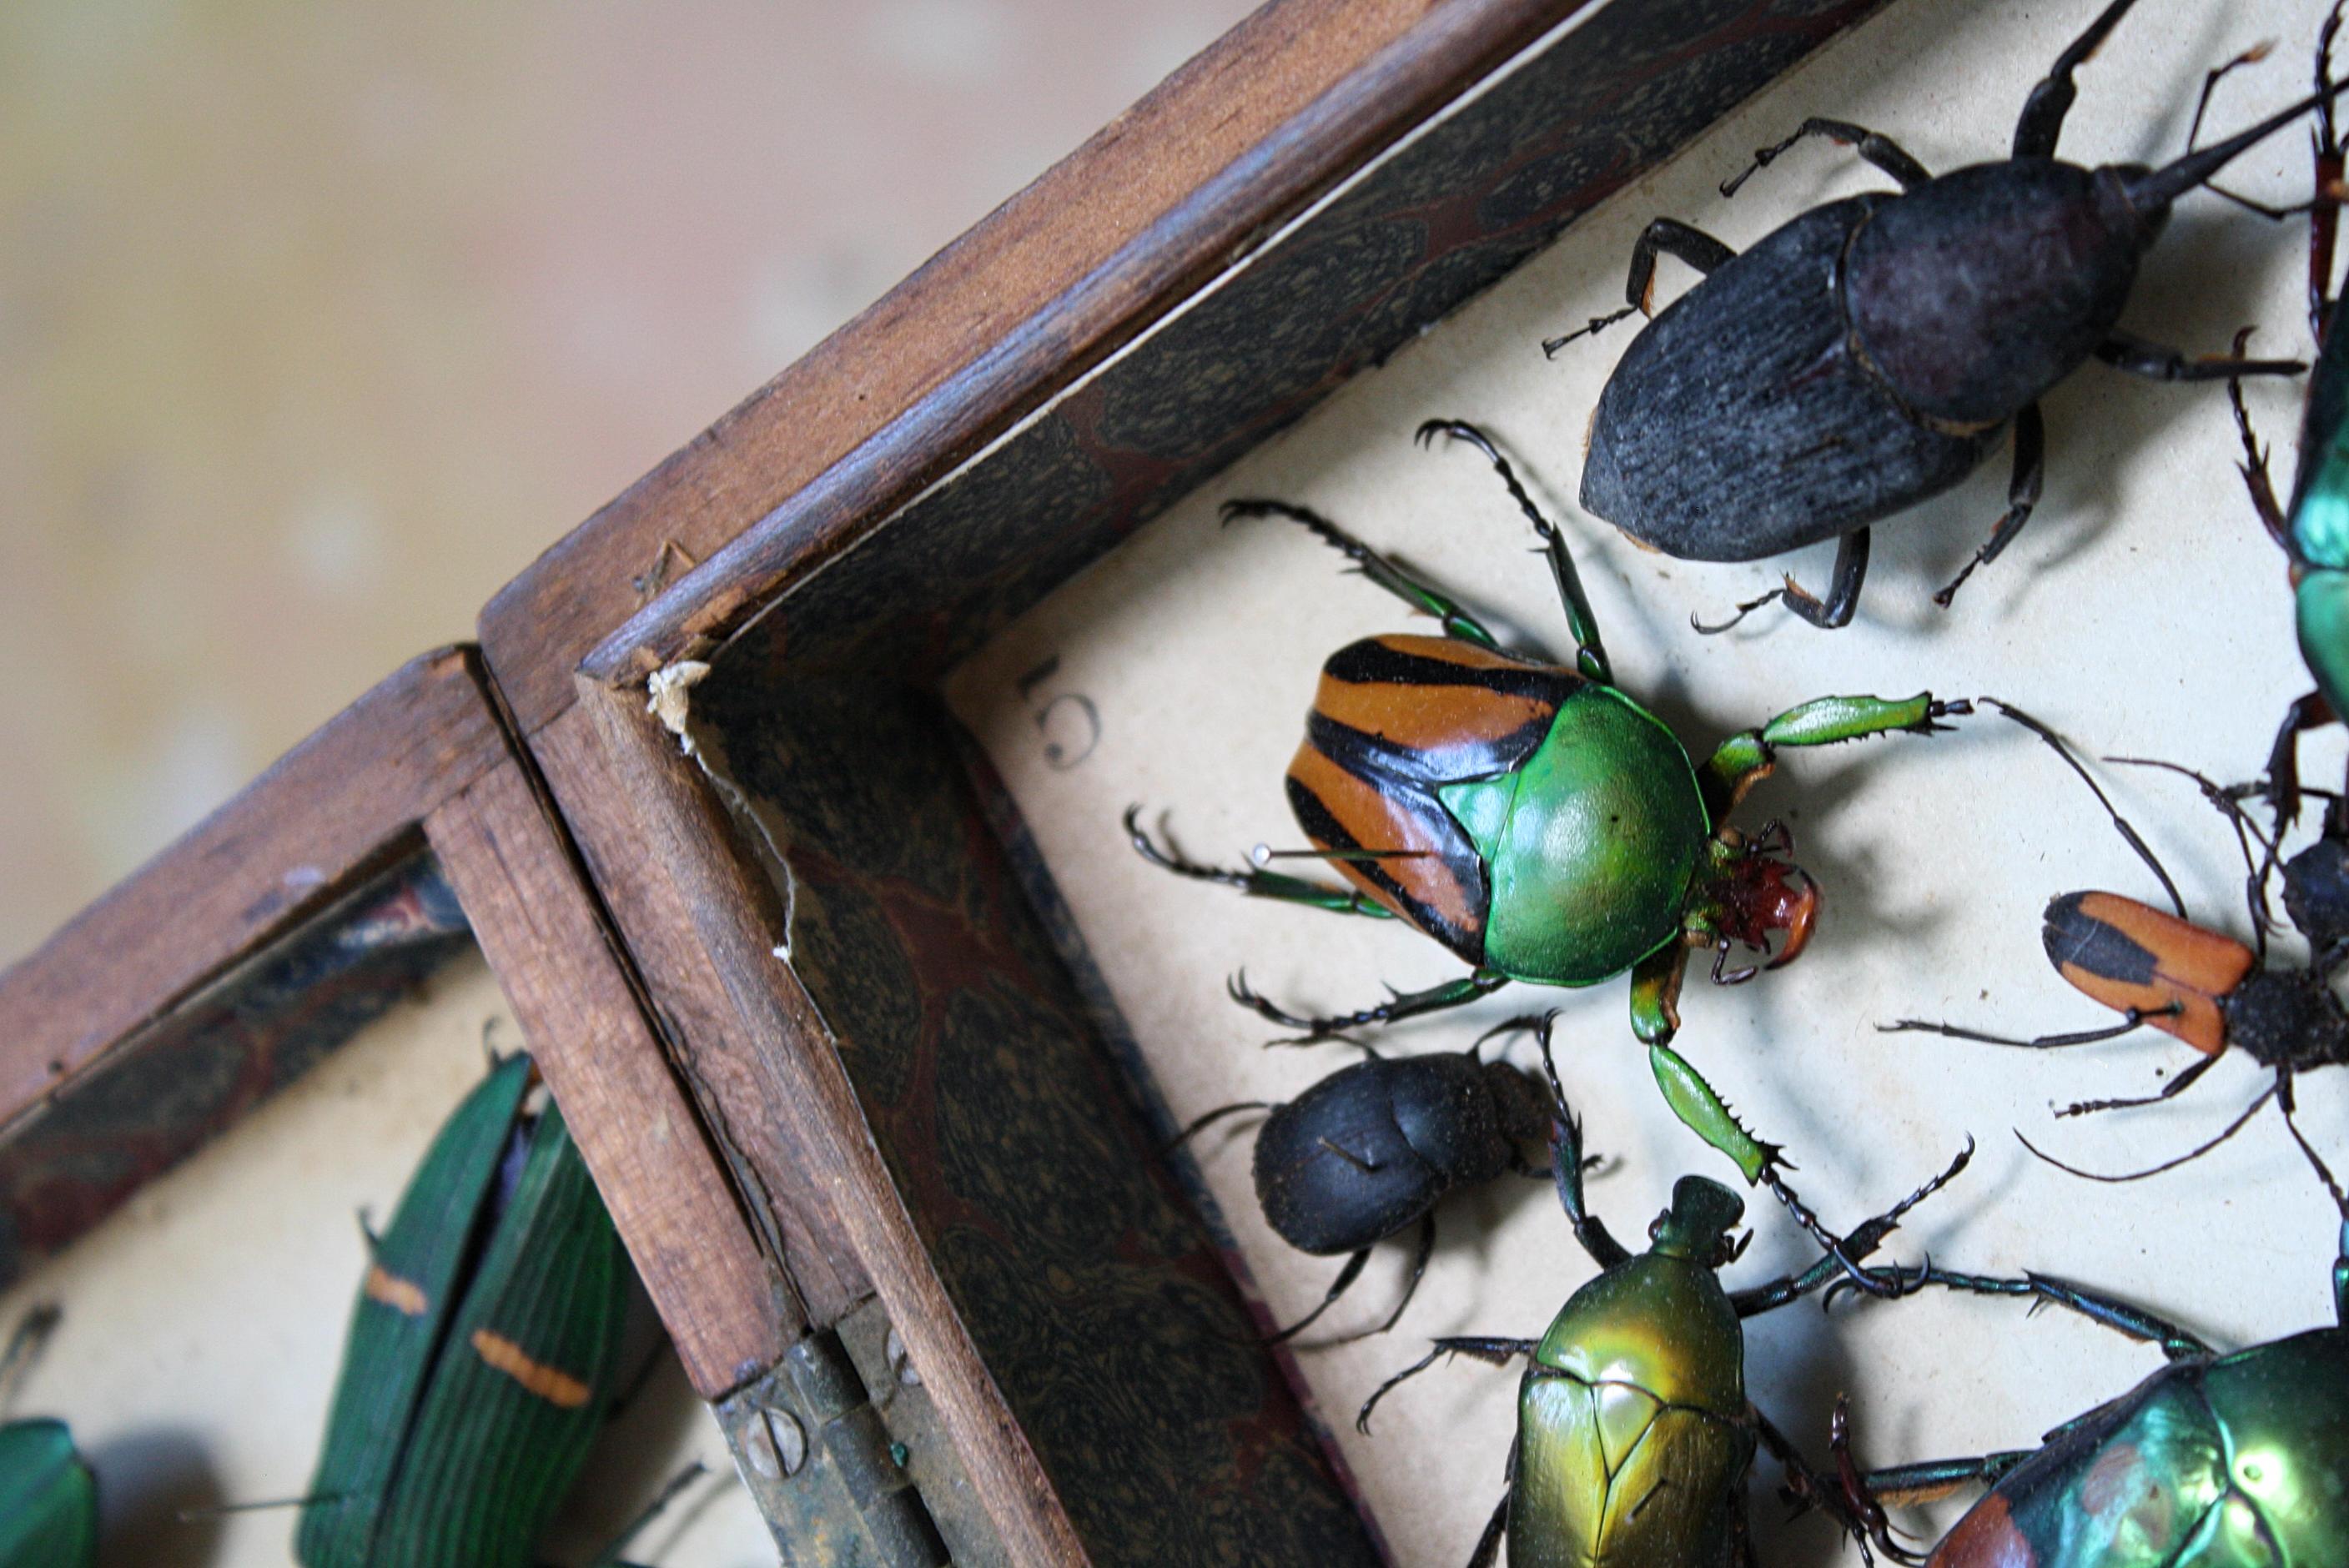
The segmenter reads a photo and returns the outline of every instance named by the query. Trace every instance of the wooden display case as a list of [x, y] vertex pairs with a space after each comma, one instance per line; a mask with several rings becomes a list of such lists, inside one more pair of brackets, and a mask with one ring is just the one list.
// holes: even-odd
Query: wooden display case
[[[1496, 1487], [1507, 1378], [1444, 1408], [1457, 1439], [1370, 1456], [1341, 1428], [1367, 1370], [1432, 1332], [1532, 1328], [1576, 1279], [1542, 1198], [1493, 1199], [1400, 1336], [1342, 1353], [1268, 1351], [1259, 1336], [1317, 1293], [1329, 1270], [1265, 1249], [1231, 1145], [1167, 1157], [1172, 1130], [1216, 1100], [1290, 1092], [1329, 1066], [1258, 1066], [1215, 985], [1240, 955], [1303, 974], [1317, 941], [1357, 978], [1408, 954], [1192, 899], [1163, 915], [1113, 827], [1128, 799], [1201, 814], [1216, 844], [1285, 831], [1275, 783], [1314, 660], [1386, 616], [1324, 617], [1332, 563], [1309, 546], [1216, 531], [1212, 506], [1241, 483], [1318, 501], [1538, 629], [1547, 585], [1496, 567], [1523, 539], [1476, 463], [1422, 482], [1404, 438], [1429, 414], [1490, 418], [1563, 521], [1582, 419], [1616, 348], [1546, 368], [1531, 346], [1617, 297], [1636, 213], [1600, 202], [1626, 190], [1741, 242], [1866, 175], [1774, 170], [1772, 194], [1694, 211], [1749, 150], [1817, 111], [1914, 116], [1937, 169], [1997, 150], [2020, 95], [2078, 21], [1984, 0], [1278, 0], [564, 540], [484, 608], [480, 646], [416, 664], [0, 981], [0, 1259], [47, 1253], [266, 1091], [471, 932], [542, 1060], [699, 1393], [791, 1563], [1413, 1563], [1463, 1553]], [[1790, 766], [1785, 796], [1848, 923], [1760, 1002], [1702, 1002], [1706, 1057], [1835, 1209], [1892, 1196], [1941, 1162], [2010, 1064], [1920, 1051], [1889, 1061], [1868, 1025], [1900, 1006], [2028, 1026], [2065, 1001], [2027, 940], [2039, 899], [2111, 868], [2053, 871], [2106, 830], [2053, 789], [2016, 813], [1971, 769], [2044, 764], [2021, 738], [1968, 735]], [[2044, 521], [1949, 621], [1917, 607], [1977, 540], [2002, 472], [1885, 534], [1863, 625], [1834, 636], [1760, 624], [1700, 645], [1682, 618], [1750, 593], [1771, 569], [1683, 568], [1573, 526], [1616, 655], [1682, 732], [1724, 731], [1826, 689], [2039, 692], [2045, 650], [2123, 646], [2147, 598], [2037, 585], [2099, 540]], [[2154, 511], [2125, 550], [2175, 560], [2216, 531], [2263, 548], [2231, 488], [2223, 407], [2085, 392], [2054, 397], [2049, 516]], [[2294, 683], [2289, 637], [2262, 619], [2273, 560], [2246, 556], [2200, 580], [2204, 658], [2052, 689], [2098, 743], [2165, 745], [2181, 707], [2204, 765], [2242, 772], [2272, 714], [2231, 694]], [[1914, 1452], [2012, 1445], [2078, 1408], [2030, 1397], [2127, 1381], [2087, 1329], [2061, 1375], [1982, 1386], [2005, 1331], [1941, 1317], [1918, 1398], [1882, 1407], [1884, 1441]], [[2075, 121], [2098, 157], [2152, 158], [2179, 137], [2202, 68], [2251, 41], [2215, 21], [2160, 38], [2147, 14]], [[2291, 239], [2180, 217], [2170, 248], [2204, 263], [2150, 274], [2147, 293], [2215, 348], [2240, 319], [2292, 323]], [[2047, 1263], [2030, 1222], [2058, 1202], [2002, 1149], [1920, 1236], [1997, 1268]], [[2220, 1326], [2274, 1333], [2313, 1209], [2298, 1188], [2202, 1239], [2252, 1280]], [[1691, 1163], [1690, 1145], [1593, 1046], [1587, 1109], [1643, 1197]], [[1832, 93], [1789, 102], [1720, 166], [1722, 118], [1860, 24], [1882, 50], [1833, 53]], [[1899, 1356], [1848, 1357], [1806, 1326], [1768, 1358], [1814, 1432], [1837, 1381]], [[2077, 1238], [2103, 1280], [2158, 1284], [2173, 1233], [2128, 1223]], [[2209, 1168], [2232, 1193], [2299, 1179], [2277, 1150]], [[2283, 136], [2246, 182], [2287, 193], [2302, 151]], [[1613, 988], [1573, 997], [1576, 1028], [1621, 1030]], [[2184, 857], [2205, 900], [2236, 873], [2207, 846]], [[2021, 882], [1982, 869], [2005, 847], [2038, 861]], [[2254, 394], [2269, 428], [2289, 428], [2291, 391]], [[2156, 834], [2170, 852], [2207, 825], [2182, 810]], [[1424, 1454], [1425, 1517], [1395, 1501]], [[1174, 635], [1173, 619], [1220, 616], [1230, 635]], [[2304, 4], [2258, 8], [2297, 40]]]

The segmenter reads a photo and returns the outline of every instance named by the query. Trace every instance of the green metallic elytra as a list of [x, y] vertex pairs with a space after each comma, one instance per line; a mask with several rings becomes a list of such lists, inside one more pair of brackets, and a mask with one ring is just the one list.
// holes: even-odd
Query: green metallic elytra
[[[1776, 822], [1748, 837], [1727, 821], [1744, 794], [1775, 767], [1778, 748], [1819, 746], [1896, 732], [1930, 733], [1970, 704], [1843, 695], [1807, 701], [1722, 742], [1697, 766], [1679, 738], [1614, 679], [1564, 535], [1545, 517], [1491, 438], [1463, 421], [1433, 420], [1419, 430], [1468, 443], [1489, 460], [1540, 540], [1577, 651], [1570, 666], [1507, 651], [1466, 608], [1314, 511], [1269, 499], [1227, 501], [1224, 517], [1278, 517], [1299, 524], [1342, 554], [1370, 581], [1442, 624], [1443, 637], [1403, 633], [1362, 639], [1330, 655], [1285, 785], [1309, 848], [1351, 885], [1341, 889], [1257, 867], [1241, 871], [1196, 862], [1154, 841], [1132, 806], [1124, 823], [1135, 850], [1162, 869], [1261, 897], [1340, 913], [1399, 918], [1444, 946], [1469, 967], [1459, 976], [1345, 1014], [1305, 1016], [1282, 1008], [1233, 975], [1233, 998], [1309, 1041], [1467, 1004], [1513, 983], [1584, 988], [1630, 972], [1630, 1023], [1640, 1042], [1661, 1047], [1678, 1031], [1677, 998], [1692, 951], [1710, 950], [1713, 981], [1730, 985], [1795, 960], [1813, 933], [1821, 894], [1791, 858], [1793, 835]], [[1690, 1125], [1730, 1154], [1751, 1182], [1764, 1179], [1771, 1151], [1743, 1133], [1683, 1062], [1666, 1090]], [[1733, 953], [1753, 957], [1731, 972]]]
[[2325, 702], [2337, 715], [2349, 701], [2349, 570], [2325, 569], [2304, 572], [2295, 589], [2295, 630], [2303, 658]]
[[34, 1418], [0, 1424], [0, 1568], [87, 1568], [96, 1561], [97, 1513], [95, 1477], [76, 1449], [65, 1422]]
[[1681, 937], [1683, 912], [1713, 826], [1686, 750], [1670, 730], [1619, 689], [1592, 684], [1564, 704], [1534, 756], [1506, 775], [1443, 787], [1437, 795], [1468, 831], [1490, 871], [1485, 963], [1504, 973], [1566, 986], [1588, 985], [1610, 978]]
[[1933, 1550], [1930, 1568], [2337, 1568], [2349, 1547], [2349, 1224], [2344, 1224], [2335, 1277], [2335, 1324], [2222, 1355], [2172, 1322], [2101, 1294], [2039, 1274], [2006, 1280], [1923, 1270], [1919, 1282], [2064, 1306], [2130, 1337], [2161, 1346], [2170, 1362], [2123, 1396], [2049, 1432], [2040, 1448], [1868, 1471], [1862, 1490], [1893, 1501], [1938, 1495], [1964, 1481], [1989, 1481], [1991, 1490]]
[[1742, 1320], [1790, 1304], [1837, 1277], [1905, 1286], [1894, 1270], [1859, 1270], [1853, 1262], [1880, 1245], [1906, 1212], [1962, 1170], [1971, 1150], [1902, 1202], [1842, 1237], [1830, 1236], [1782, 1189], [1779, 1197], [1830, 1253], [1808, 1270], [1731, 1294], [1714, 1274], [1742, 1250], [1730, 1237], [1745, 1211], [1738, 1194], [1702, 1176], [1682, 1177], [1642, 1254], [1626, 1250], [1585, 1204], [1583, 1143], [1551, 1062], [1550, 1022], [1537, 1026], [1554, 1109], [1551, 1174], [1577, 1240], [1601, 1271], [1570, 1295], [1539, 1340], [1470, 1336], [1439, 1339], [1425, 1358], [1385, 1381], [1363, 1406], [1356, 1424], [1367, 1436], [1372, 1411], [1392, 1389], [1447, 1355], [1468, 1355], [1500, 1366], [1525, 1357], [1507, 1491], [1469, 1559], [1470, 1568], [1490, 1568], [1506, 1535], [1510, 1568], [1733, 1568], [1752, 1563], [1745, 1512], [1745, 1479], [1759, 1446], [1785, 1464], [1789, 1484], [1854, 1532], [1869, 1526], [1749, 1401], [1744, 1378]]
[[500, 1063], [441, 1128], [379, 1240], [354, 1313], [325, 1442], [296, 1533], [295, 1556], [309, 1568], [530, 1568], [533, 1546], [581, 1468], [612, 1398], [624, 1323], [626, 1265], [615, 1230], [556, 1108], [525, 1115], [532, 1065], [519, 1055]]
[[1729, 1562], [1743, 1484], [1756, 1446], [1743, 1381], [1743, 1337], [1738, 1315], [1710, 1265], [1713, 1250], [1744, 1209], [1733, 1193], [1702, 1178], [1686, 1178], [1651, 1249], [1602, 1273], [1571, 1295], [1535, 1350], [1521, 1389], [1516, 1489], [1509, 1540], [1512, 1568], [1584, 1568], [1592, 1563], [1705, 1564]]

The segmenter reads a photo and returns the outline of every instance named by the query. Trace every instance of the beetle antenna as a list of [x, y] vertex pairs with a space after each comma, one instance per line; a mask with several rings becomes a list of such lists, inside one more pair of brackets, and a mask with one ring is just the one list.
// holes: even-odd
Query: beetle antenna
[[2141, 1171], [2124, 1173], [2101, 1173], [2072, 1166], [2042, 1151], [2017, 1130], [2017, 1139], [2034, 1157], [2071, 1175], [2089, 1181], [2115, 1184], [2137, 1181], [2167, 1172], [2206, 1155], [2236, 1135], [2278, 1093], [2274, 1086], [2268, 1087], [2220, 1132], [2188, 1153]]
[[2155, 873], [2181, 919], [2189, 918], [2182, 897], [2166, 868], [2133, 825], [2120, 813], [2093, 777], [2053, 728], [2026, 712], [1995, 697], [1979, 698], [2044, 741], [2085, 783], [2106, 810], [2119, 835]]
[[[2246, 868], [2246, 899], [2261, 961], [2266, 957], [2266, 935], [2273, 922], [2267, 898], [2267, 886], [2279, 858], [2279, 847], [2242, 809], [2235, 794], [2196, 769], [2167, 759], [2125, 756], [2107, 756], [2107, 763], [2163, 769], [2193, 780], [2205, 799], [2230, 820]], [[2255, 858], [2251, 845], [2256, 840], [2262, 852]]]

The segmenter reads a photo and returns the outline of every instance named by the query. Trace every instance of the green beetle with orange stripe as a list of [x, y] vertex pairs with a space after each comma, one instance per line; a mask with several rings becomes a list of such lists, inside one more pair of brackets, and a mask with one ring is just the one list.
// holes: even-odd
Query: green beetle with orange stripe
[[378, 1238], [353, 1315], [323, 1449], [296, 1527], [295, 1557], [309, 1568], [530, 1568], [533, 1546], [579, 1472], [614, 1398], [626, 1313], [627, 1264], [614, 1226], [556, 1108], [529, 1110], [533, 1066], [521, 1054], [500, 1061], [444, 1124]]
[[[1815, 699], [1722, 742], [1700, 768], [1671, 730], [1614, 681], [1592, 613], [1559, 531], [1541, 514], [1492, 440], [1471, 424], [1436, 419], [1420, 428], [1423, 443], [1439, 433], [1475, 447], [1491, 461], [1544, 544], [1578, 650], [1572, 668], [1510, 654], [1467, 610], [1314, 511], [1274, 500], [1231, 501], [1226, 518], [1275, 516], [1299, 522], [1349, 558], [1365, 577], [1440, 623], [1443, 635], [1388, 634], [1353, 643], [1328, 659], [1287, 788], [1306, 837], [1352, 886], [1343, 889], [1263, 870], [1228, 870], [1192, 862], [1143, 831], [1138, 805], [1125, 818], [1135, 849], [1156, 864], [1186, 876], [1339, 913], [1399, 919], [1441, 943], [1471, 967], [1468, 975], [1340, 1016], [1299, 1017], [1232, 981], [1234, 997], [1309, 1040], [1464, 1004], [1514, 981], [1580, 988], [1630, 972], [1632, 1024], [1676, 1112], [1724, 1152], [1740, 1136], [1708, 1122], [1689, 1067], [1667, 1048], [1678, 1026], [1676, 1002], [1691, 949], [1712, 948], [1716, 983], [1746, 981], [1764, 965], [1725, 966], [1740, 946], [1776, 967], [1794, 960], [1809, 938], [1820, 903], [1817, 887], [1787, 859], [1792, 837], [1775, 822], [1749, 838], [1726, 822], [1745, 791], [1774, 769], [1777, 748], [1822, 745], [1897, 731], [1928, 734], [1967, 704], [1845, 696]], [[1749, 1182], [1761, 1166], [1740, 1159]]]

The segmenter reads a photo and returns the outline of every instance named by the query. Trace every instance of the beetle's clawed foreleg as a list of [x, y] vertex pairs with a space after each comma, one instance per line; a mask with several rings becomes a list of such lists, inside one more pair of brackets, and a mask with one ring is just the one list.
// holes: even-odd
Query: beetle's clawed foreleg
[[1584, 326], [1564, 335], [1543, 340], [1542, 348], [1546, 357], [1552, 357], [1568, 344], [1582, 337], [1594, 335], [1609, 326], [1642, 310], [1641, 304], [1633, 304], [1603, 315], [1591, 317]]
[[1864, 1476], [1849, 1457], [1848, 1397], [1839, 1392], [1830, 1423], [1830, 1449], [1836, 1466], [1831, 1479], [1813, 1469], [1803, 1454], [1755, 1410], [1756, 1432], [1782, 1467], [1781, 1496], [1791, 1504], [1796, 1516], [1815, 1507], [1832, 1519], [1856, 1544], [1865, 1563], [1873, 1568], [1875, 1551], [1898, 1563], [1917, 1564], [1926, 1560], [1896, 1539], [1907, 1533], [1895, 1531]]
[[2042, 495], [2044, 472], [2044, 426], [2036, 403], [2026, 406], [2016, 417], [2014, 430], [2014, 459], [2010, 483], [2008, 506], [1987, 540], [1953, 579], [1932, 596], [1935, 605], [1947, 609], [1960, 588], [1977, 568], [1996, 559], [2029, 521]]
[[1850, 122], [1816, 117], [1806, 119], [1796, 131], [1773, 146], [1757, 150], [1748, 167], [1718, 187], [1723, 198], [1733, 197], [1749, 179], [1806, 138], [1820, 137], [1857, 150], [1862, 159], [1893, 178], [1906, 191], [1930, 181], [1930, 172], [1912, 156], [1889, 138]]
[[1530, 1356], [1537, 1347], [1537, 1341], [1491, 1336], [1460, 1336], [1436, 1339], [1427, 1354], [1410, 1367], [1386, 1379], [1364, 1403], [1358, 1413], [1355, 1423], [1358, 1432], [1370, 1437], [1370, 1418], [1377, 1404], [1395, 1387], [1432, 1367], [1440, 1358], [1454, 1355], [1467, 1355], [1495, 1366], [1505, 1366], [1518, 1357]]
[[1281, 1027], [1298, 1032], [1292, 1037], [1268, 1042], [1271, 1045], [1299, 1045], [1319, 1043], [1340, 1036], [1350, 1028], [1392, 1022], [1466, 1004], [1492, 993], [1508, 983], [1508, 976], [1488, 969], [1418, 992], [1402, 992], [1389, 986], [1389, 1001], [1348, 1015], [1315, 1017], [1293, 1014], [1252, 990], [1243, 971], [1236, 972], [1226, 984], [1231, 999]]

